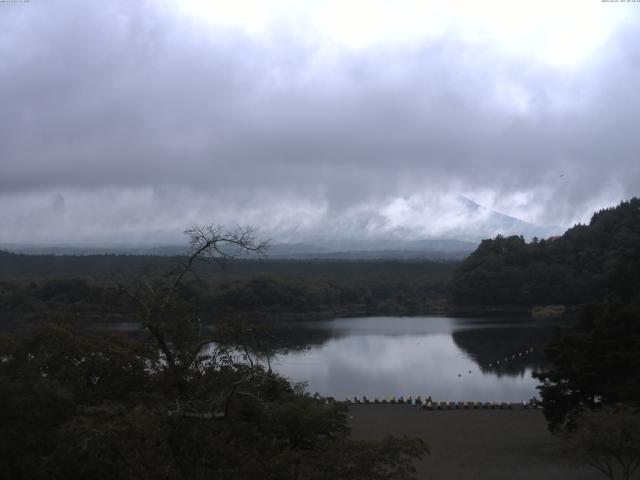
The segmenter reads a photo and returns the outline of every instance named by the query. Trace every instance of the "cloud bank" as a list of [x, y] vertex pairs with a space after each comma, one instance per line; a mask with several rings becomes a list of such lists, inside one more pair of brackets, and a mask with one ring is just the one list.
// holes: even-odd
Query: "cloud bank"
[[455, 201], [463, 194], [484, 205], [537, 224], [566, 226], [587, 218], [591, 211], [640, 193], [640, 174], [638, 122], [640, 115], [640, 38], [630, 25], [620, 27], [580, 65], [565, 68], [507, 53], [483, 41], [470, 42], [454, 31], [417, 41], [400, 43], [382, 42], [354, 49], [290, 25], [275, 25], [258, 35], [233, 26], [206, 26], [195, 18], [176, 13], [171, 3], [114, 1], [105, 3], [70, 1], [33, 2], [0, 7], [0, 242], [159, 242], [180, 241], [180, 232], [191, 223], [251, 224], [278, 241], [299, 241], [307, 236], [404, 232], [409, 239], [453, 236], [470, 219]]

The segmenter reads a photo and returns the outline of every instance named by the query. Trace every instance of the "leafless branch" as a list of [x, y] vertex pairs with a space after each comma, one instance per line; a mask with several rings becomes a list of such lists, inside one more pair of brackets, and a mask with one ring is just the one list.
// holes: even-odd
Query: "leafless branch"
[[192, 252], [186, 263], [179, 268], [162, 304], [162, 309], [166, 308], [170, 301], [176, 288], [181, 282], [186, 274], [191, 271], [195, 261], [203, 256], [210, 257], [232, 258], [236, 255], [223, 247], [234, 248], [241, 251], [259, 254], [264, 254], [268, 247], [268, 241], [257, 241], [255, 234], [255, 230], [249, 227], [238, 227], [230, 232], [226, 232], [221, 225], [194, 225], [184, 232], [189, 238]]
[[147, 316], [149, 315], [150, 309], [149, 305], [138, 296], [134, 294], [128, 289], [124, 286], [120, 284], [116, 285], [116, 290], [126, 295], [144, 309]]
[[[165, 358], [168, 366], [178, 378], [191, 368], [205, 346], [215, 341], [211, 338], [203, 339], [196, 343], [193, 350], [179, 352], [168, 336], [163, 317], [173, 308], [177, 298], [176, 291], [187, 274], [193, 272], [194, 262], [203, 257], [220, 258], [231, 258], [240, 253], [264, 254], [268, 246], [268, 242], [257, 241], [253, 228], [237, 227], [229, 232], [219, 225], [194, 225], [184, 232], [189, 238], [191, 253], [185, 261], [165, 277], [164, 283], [153, 284], [144, 278], [140, 280], [135, 291], [121, 284], [116, 285], [117, 290], [127, 296], [139, 306], [143, 317], [143, 325], [154, 339]], [[245, 346], [245, 353], [253, 367], [253, 362]], [[225, 410], [228, 410], [228, 398]], [[200, 337], [200, 330], [196, 336]]]

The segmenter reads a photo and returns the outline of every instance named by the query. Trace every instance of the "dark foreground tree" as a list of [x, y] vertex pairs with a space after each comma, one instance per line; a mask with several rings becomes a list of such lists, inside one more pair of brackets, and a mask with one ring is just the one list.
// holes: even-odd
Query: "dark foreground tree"
[[640, 412], [622, 405], [605, 407], [598, 411], [585, 411], [578, 418], [579, 426], [569, 439], [572, 452], [578, 455], [585, 462], [595, 468], [611, 480], [621, 479], [629, 480], [640, 466]]
[[550, 344], [546, 352], [553, 366], [550, 370], [536, 375], [542, 382], [540, 389], [545, 415], [551, 430], [567, 438], [574, 452], [611, 479], [618, 478], [628, 479], [638, 467], [640, 460], [640, 353], [640, 283], [639, 200], [634, 199], [612, 211], [596, 214], [591, 223], [591, 237], [602, 245], [616, 246], [609, 249], [604, 261], [607, 296], [603, 303], [585, 309], [578, 324], [561, 332]]
[[43, 323], [26, 332], [1, 337], [0, 354], [0, 477], [12, 480], [33, 479], [312, 479], [410, 479], [413, 474], [412, 462], [428, 451], [422, 440], [388, 438], [382, 442], [356, 442], [349, 439], [348, 407], [341, 403], [328, 403], [318, 396], [312, 396], [256, 363], [241, 362], [212, 335], [206, 335], [197, 315], [189, 309], [189, 301], [181, 287], [183, 279], [192, 272], [193, 264], [206, 254], [228, 256], [237, 251], [259, 251], [263, 248], [247, 230], [228, 234], [220, 228], [195, 228], [189, 231], [194, 251], [186, 262], [169, 275], [118, 287], [139, 306], [143, 336], [133, 338], [118, 334], [81, 330], [66, 319]]
[[565, 330], [547, 347], [547, 354], [553, 365], [552, 369], [535, 375], [543, 382], [539, 388], [543, 401], [544, 413], [552, 431], [567, 429], [572, 431], [577, 425], [576, 419], [583, 410], [595, 410], [605, 405], [623, 403], [640, 406], [640, 310], [634, 303], [624, 306], [600, 306], [589, 308], [584, 314], [578, 326]]

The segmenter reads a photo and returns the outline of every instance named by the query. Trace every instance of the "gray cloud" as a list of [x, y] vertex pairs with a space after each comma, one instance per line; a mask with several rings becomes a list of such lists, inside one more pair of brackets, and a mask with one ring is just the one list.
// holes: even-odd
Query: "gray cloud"
[[622, 30], [584, 64], [575, 69], [561, 69], [500, 55], [486, 45], [464, 43], [453, 34], [409, 46], [380, 45], [353, 51], [284, 29], [255, 37], [233, 28], [209, 31], [150, 2], [65, 2], [49, 1], [0, 7], [0, 221], [3, 225], [0, 241], [75, 241], [170, 239], [191, 222], [251, 223], [286, 240], [306, 233], [401, 229], [416, 237], [445, 236], [470, 219], [460, 212], [454, 201], [462, 193], [497, 209], [542, 224], [568, 225], [600, 207], [639, 193], [640, 179], [638, 120], [640, 116], [640, 39], [633, 30]]

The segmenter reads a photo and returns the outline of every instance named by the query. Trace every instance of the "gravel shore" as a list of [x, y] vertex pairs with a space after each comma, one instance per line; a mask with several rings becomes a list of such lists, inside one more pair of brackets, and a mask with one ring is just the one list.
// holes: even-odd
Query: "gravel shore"
[[605, 477], [590, 467], [572, 462], [562, 454], [562, 442], [548, 432], [541, 410], [485, 410], [427, 411], [403, 405], [351, 405], [352, 436], [356, 439], [370, 440], [380, 438], [388, 434], [423, 438], [429, 445], [431, 453], [417, 464], [418, 478], [434, 480], [530, 480], [597, 480]]

